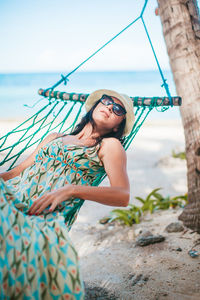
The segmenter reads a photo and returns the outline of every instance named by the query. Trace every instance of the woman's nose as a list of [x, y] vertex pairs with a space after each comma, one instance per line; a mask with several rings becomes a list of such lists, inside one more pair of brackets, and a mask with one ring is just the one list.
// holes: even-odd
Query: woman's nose
[[109, 112], [112, 112], [113, 104], [109, 104], [108, 106], [107, 104], [107, 108], [111, 111]]

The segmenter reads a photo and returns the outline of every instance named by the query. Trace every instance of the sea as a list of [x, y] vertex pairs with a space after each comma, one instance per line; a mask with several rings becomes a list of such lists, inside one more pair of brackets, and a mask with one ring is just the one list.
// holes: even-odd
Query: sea
[[[103, 88], [115, 90], [120, 93], [124, 93], [130, 96], [142, 96], [146, 97], [163, 96], [167, 96], [160, 74], [157, 70], [147, 70], [145, 71], [89, 71], [75, 72], [68, 78], [67, 85], [62, 84], [55, 89], [61, 91], [81, 93], [90, 93], [98, 89], [102, 89]], [[14, 73], [0, 74], [0, 120], [15, 120], [28, 117], [37, 111], [43, 104], [43, 100], [39, 94], [38, 96], [38, 91], [41, 87], [45, 89], [50, 87], [60, 80], [62, 75], [68, 74], [67, 72], [63, 73], [58, 72], [50, 73], [41, 73]], [[180, 119], [179, 107], [170, 107], [169, 109], [163, 112], [155, 109], [150, 113], [148, 117], [154, 120], [166, 119]], [[171, 96], [177, 96], [172, 74], [169, 70], [162, 71], [168, 85]]]

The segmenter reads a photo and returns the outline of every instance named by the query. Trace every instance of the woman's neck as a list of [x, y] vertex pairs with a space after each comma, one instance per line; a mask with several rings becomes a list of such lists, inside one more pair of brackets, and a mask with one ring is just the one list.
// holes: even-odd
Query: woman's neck
[[96, 140], [100, 138], [101, 134], [98, 132], [93, 128], [91, 123], [87, 123], [85, 126], [76, 136], [79, 140]]

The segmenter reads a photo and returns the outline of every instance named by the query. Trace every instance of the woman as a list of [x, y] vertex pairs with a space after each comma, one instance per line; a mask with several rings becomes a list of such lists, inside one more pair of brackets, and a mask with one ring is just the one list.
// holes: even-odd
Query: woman
[[[134, 116], [132, 100], [128, 96], [109, 90], [102, 89], [96, 91], [89, 95], [85, 104], [87, 113], [71, 135], [53, 133], [47, 136], [27, 159], [12, 170], [0, 174], [0, 193], [1, 219], [0, 236], [2, 245], [0, 255], [0, 273], [1, 285], [0, 298], [17, 296], [26, 299], [33, 297], [37, 299], [84, 299], [84, 287], [79, 271], [78, 255], [67, 233], [70, 229], [77, 216], [79, 210], [86, 199], [113, 206], [127, 206], [129, 202], [129, 183], [126, 168], [126, 155], [121, 143], [124, 136], [130, 133], [134, 123]], [[92, 186], [104, 170], [107, 174], [110, 182], [110, 187], [98, 187]]]

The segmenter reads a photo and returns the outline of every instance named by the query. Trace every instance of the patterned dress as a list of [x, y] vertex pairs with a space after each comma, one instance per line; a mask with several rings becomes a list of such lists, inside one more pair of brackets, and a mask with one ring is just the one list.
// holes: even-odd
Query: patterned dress
[[86, 147], [74, 145], [64, 145], [61, 137], [50, 142], [40, 149], [36, 155], [34, 164], [26, 169], [18, 176], [6, 181], [0, 178], [0, 299], [80, 299], [84, 299], [84, 286], [79, 269], [79, 257], [69, 236], [68, 232], [76, 218], [84, 200], [76, 198], [71, 198], [59, 204], [52, 213], [48, 213], [49, 206], [38, 216], [34, 215], [30, 216], [27, 212], [34, 201], [45, 193], [58, 189], [66, 184], [87, 185], [93, 185], [95, 181], [104, 171], [103, 165], [99, 159], [97, 153], [100, 146]]

